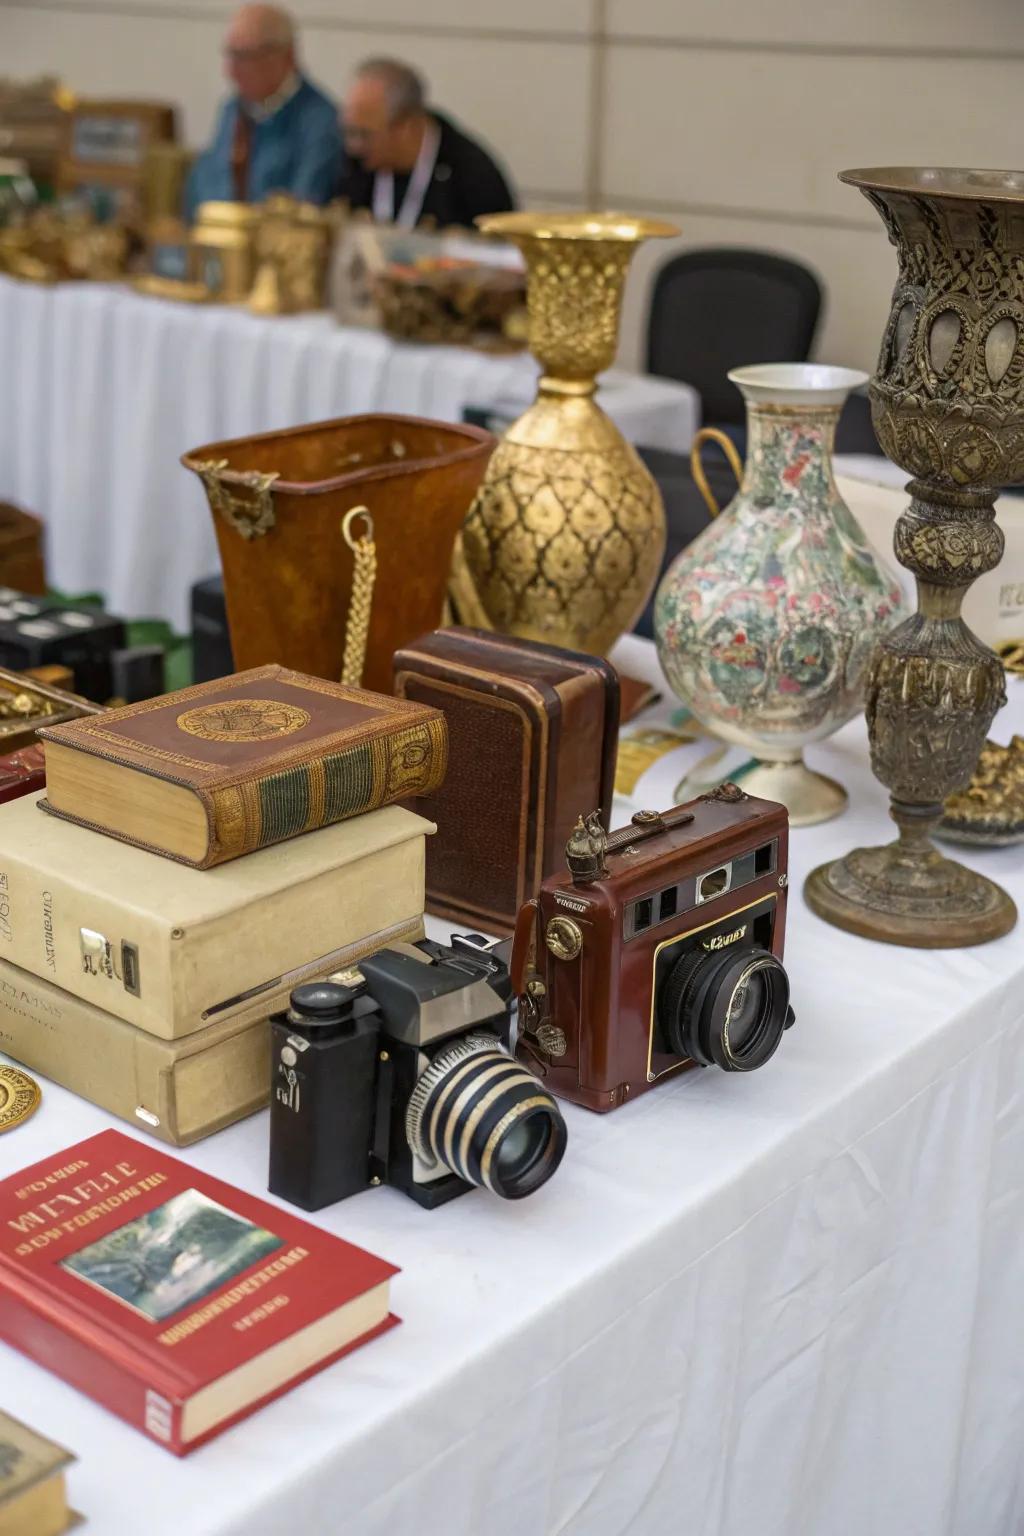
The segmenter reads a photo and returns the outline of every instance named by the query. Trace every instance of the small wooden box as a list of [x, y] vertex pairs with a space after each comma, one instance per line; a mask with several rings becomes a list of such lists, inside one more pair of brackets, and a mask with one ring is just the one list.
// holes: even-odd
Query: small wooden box
[[176, 139], [175, 107], [154, 101], [107, 100], [78, 100], [68, 116], [65, 142], [58, 163], [58, 191], [65, 192], [100, 190], [131, 205], [131, 211], [141, 217], [144, 208], [148, 150], [153, 144]]
[[449, 628], [428, 633], [394, 655], [394, 691], [400, 696], [442, 710], [449, 726], [449, 767], [441, 789], [416, 801], [416, 810], [437, 824], [437, 834], [428, 841], [426, 863], [426, 910], [504, 937], [512, 933], [520, 906], [536, 894], [544, 877], [563, 869], [564, 847], [578, 816], [600, 808], [606, 828], [611, 811], [619, 724], [619, 679], [613, 667], [601, 658], [470, 628]]
[[41, 521], [12, 504], [0, 502], [0, 586], [13, 589], [20, 593], [43, 595], [46, 589], [42, 539], [43, 529]]

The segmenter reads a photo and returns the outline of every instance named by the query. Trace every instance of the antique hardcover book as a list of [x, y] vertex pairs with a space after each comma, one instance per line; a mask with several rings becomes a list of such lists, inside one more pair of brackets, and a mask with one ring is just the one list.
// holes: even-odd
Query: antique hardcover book
[[444, 717], [435, 710], [269, 665], [78, 721], [40, 731], [47, 744], [47, 809], [63, 817], [198, 868], [206, 868], [404, 798], [432, 792], [443, 780], [448, 756]]
[[389, 806], [203, 873], [40, 813], [31, 794], [0, 806], [0, 958], [156, 1035], [170, 1040], [224, 1019], [267, 1017], [284, 1003], [296, 982], [337, 969], [337, 956], [364, 938], [423, 917], [424, 840], [433, 825], [404, 807]]
[[207, 1175], [154, 1146], [109, 1129], [0, 1181], [0, 1337], [180, 1456], [397, 1321], [389, 1313], [389, 1284], [396, 1267], [284, 1210]]
[[564, 846], [578, 815], [600, 810], [606, 823], [611, 810], [619, 720], [619, 679], [612, 665], [599, 658], [535, 642], [469, 628], [449, 628], [426, 634], [394, 655], [394, 687], [398, 696], [442, 710], [447, 720], [452, 761], [447, 778], [419, 807], [438, 827], [427, 853], [426, 910], [504, 937], [512, 933], [520, 906], [536, 894], [543, 877], [563, 867]]
[[44, 750], [41, 745], [36, 744], [0, 756], [0, 803], [43, 788], [45, 784], [45, 765]]
[[[268, 1100], [270, 1079], [270, 1032], [263, 1004], [258, 1019], [245, 1014], [208, 1025], [177, 1041], [167, 1041], [133, 1026], [49, 983], [0, 960], [0, 1050], [17, 1062], [46, 1077], [164, 1142], [180, 1146], [191, 1144], [262, 1108]], [[424, 935], [421, 918], [373, 934], [333, 956], [328, 967], [312, 971], [305, 980], [345, 969], [369, 954], [396, 942], [412, 942]]]
[[66, 1450], [0, 1410], [0, 1536], [60, 1536], [79, 1522], [79, 1517], [68, 1507], [64, 1472], [76, 1458]]

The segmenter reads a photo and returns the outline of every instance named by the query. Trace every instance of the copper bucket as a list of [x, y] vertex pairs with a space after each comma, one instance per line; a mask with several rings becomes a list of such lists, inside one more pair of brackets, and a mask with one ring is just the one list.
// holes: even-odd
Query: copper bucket
[[322, 678], [341, 676], [353, 583], [354, 553], [342, 531], [343, 518], [353, 507], [364, 506], [372, 516], [377, 563], [362, 679], [363, 687], [390, 693], [392, 653], [440, 623], [455, 541], [496, 441], [484, 430], [403, 416], [375, 414], [351, 417], [201, 447], [183, 456], [181, 463], [202, 478], [213, 514], [224, 577], [227, 612], [235, 667], [241, 670], [273, 661]]

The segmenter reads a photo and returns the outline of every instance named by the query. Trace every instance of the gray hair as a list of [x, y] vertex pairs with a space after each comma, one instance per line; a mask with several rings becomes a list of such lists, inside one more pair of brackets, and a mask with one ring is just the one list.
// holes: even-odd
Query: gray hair
[[364, 61], [356, 71], [357, 78], [375, 78], [383, 84], [391, 121], [396, 121], [404, 117], [418, 115], [426, 110], [427, 89], [423, 77], [411, 67], [395, 59], [384, 57], [376, 57]]
[[258, 47], [281, 49], [294, 49], [296, 43], [294, 22], [289, 12], [281, 6], [261, 3], [250, 3], [239, 6], [234, 15], [232, 23], [233, 29], [240, 25], [254, 38], [258, 38]]

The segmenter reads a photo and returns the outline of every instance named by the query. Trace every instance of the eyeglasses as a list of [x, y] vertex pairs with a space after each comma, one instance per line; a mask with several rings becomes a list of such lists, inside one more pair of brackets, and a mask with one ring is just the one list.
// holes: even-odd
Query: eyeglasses
[[253, 62], [270, 54], [282, 51], [278, 44], [269, 43], [246, 48], [233, 48], [226, 45], [223, 50], [223, 55], [226, 61], [232, 64], [244, 64]]

